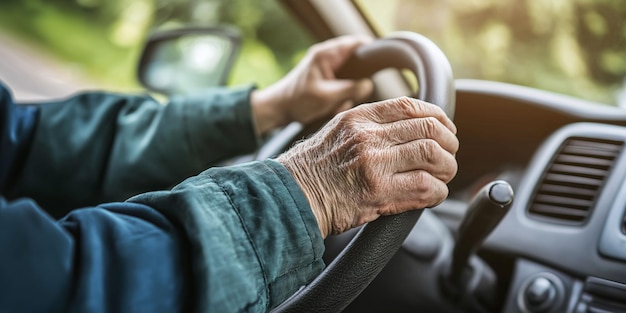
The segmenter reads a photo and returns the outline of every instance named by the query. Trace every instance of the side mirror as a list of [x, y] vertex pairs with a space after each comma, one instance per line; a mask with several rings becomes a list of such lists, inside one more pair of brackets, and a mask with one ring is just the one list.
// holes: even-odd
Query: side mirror
[[156, 32], [149, 37], [141, 55], [137, 73], [139, 81], [146, 89], [167, 94], [181, 93], [209, 87], [224, 85], [241, 47], [241, 36], [236, 29], [219, 26], [217, 27], [205, 27], [183, 28]]

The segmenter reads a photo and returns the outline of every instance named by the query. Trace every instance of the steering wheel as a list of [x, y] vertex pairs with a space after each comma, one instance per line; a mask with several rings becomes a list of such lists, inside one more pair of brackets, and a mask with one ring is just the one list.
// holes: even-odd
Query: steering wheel
[[[421, 215], [422, 210], [415, 210], [392, 216], [384, 216], [365, 225], [353, 239], [326, 269], [315, 279], [273, 310], [271, 312], [338, 312], [343, 310], [361, 293], [386, 265], [399, 248]], [[432, 41], [421, 35], [409, 32], [400, 32], [357, 49], [353, 55], [336, 75], [341, 78], [359, 78], [368, 77], [385, 68], [409, 69], [416, 77], [420, 86], [417, 98], [441, 106], [451, 119], [454, 111], [455, 93], [451, 66], [443, 53]], [[266, 154], [272, 155], [285, 150], [287, 142], [289, 145], [300, 132], [288, 127], [276, 136], [282, 138], [283, 143], [266, 149]], [[261, 154], [258, 158], [264, 158], [265, 154]]]

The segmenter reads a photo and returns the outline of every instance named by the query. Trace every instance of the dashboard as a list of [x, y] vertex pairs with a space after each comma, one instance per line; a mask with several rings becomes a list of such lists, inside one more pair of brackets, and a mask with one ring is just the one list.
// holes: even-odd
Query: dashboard
[[[459, 156], [459, 184], [450, 188], [459, 196], [458, 190], [467, 190], [471, 181], [481, 181], [481, 172], [511, 177], [516, 193], [516, 199], [508, 214], [485, 242], [483, 249], [512, 259], [513, 265], [503, 312], [626, 312], [626, 170], [626, 129], [624, 110], [590, 103], [576, 99], [516, 86], [471, 81], [459, 82], [457, 121], [462, 147]], [[528, 304], [534, 293], [535, 298], [545, 297], [544, 303]]]
[[[495, 311], [509, 313], [626, 312], [626, 110], [525, 87], [485, 81], [460, 80], [456, 82], [457, 98], [455, 120], [461, 145], [457, 158], [460, 170], [450, 185], [450, 196], [443, 204], [424, 214], [397, 254], [379, 276], [346, 311], [351, 312], [378, 310], [398, 312], [462, 312], [454, 302], [462, 301], [441, 294], [441, 274], [449, 264], [450, 252], [455, 243], [455, 232], [463, 218], [468, 202], [482, 185], [494, 179], [506, 179], [515, 189], [515, 200], [508, 213], [488, 237], [470, 262], [474, 271], [484, 273], [473, 288], [480, 289], [482, 284], [493, 285], [476, 300], [493, 303]], [[328, 244], [329, 253], [339, 250]]]

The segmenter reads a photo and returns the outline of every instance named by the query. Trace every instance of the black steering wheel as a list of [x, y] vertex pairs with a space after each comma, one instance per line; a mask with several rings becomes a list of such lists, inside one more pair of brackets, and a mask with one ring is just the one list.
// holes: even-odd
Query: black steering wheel
[[[365, 225], [353, 239], [326, 269], [314, 280], [276, 308], [271, 312], [338, 312], [343, 310], [361, 293], [386, 265], [401, 245], [421, 215], [422, 210], [415, 210], [392, 216], [385, 216]], [[454, 114], [455, 92], [451, 66], [443, 53], [432, 41], [421, 35], [409, 32], [401, 32], [359, 48], [336, 75], [341, 78], [359, 78], [368, 77], [385, 68], [409, 69], [416, 77], [420, 86], [417, 98], [441, 106], [451, 119]], [[291, 140], [284, 140], [290, 144], [298, 133], [292, 135], [294, 130], [287, 129], [277, 136], [290, 137]], [[285, 146], [277, 145], [276, 149], [285, 150]]]

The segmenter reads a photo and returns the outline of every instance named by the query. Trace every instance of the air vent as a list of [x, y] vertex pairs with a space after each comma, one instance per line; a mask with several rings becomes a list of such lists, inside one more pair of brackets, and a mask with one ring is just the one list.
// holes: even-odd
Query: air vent
[[621, 229], [624, 234], [626, 234], [626, 214], [625, 214], [622, 219], [622, 225]]
[[597, 196], [615, 161], [622, 149], [624, 142], [620, 141], [604, 140], [590, 138], [572, 137], [565, 141], [547, 168], [537, 189], [529, 208], [529, 214], [534, 217], [571, 224], [581, 224], [587, 220]]
[[576, 306], [575, 312], [588, 313], [614, 313], [622, 313], [626, 312], [626, 285], [613, 281], [606, 280], [593, 277], [589, 277], [586, 281], [583, 292], [580, 297], [579, 303]]

